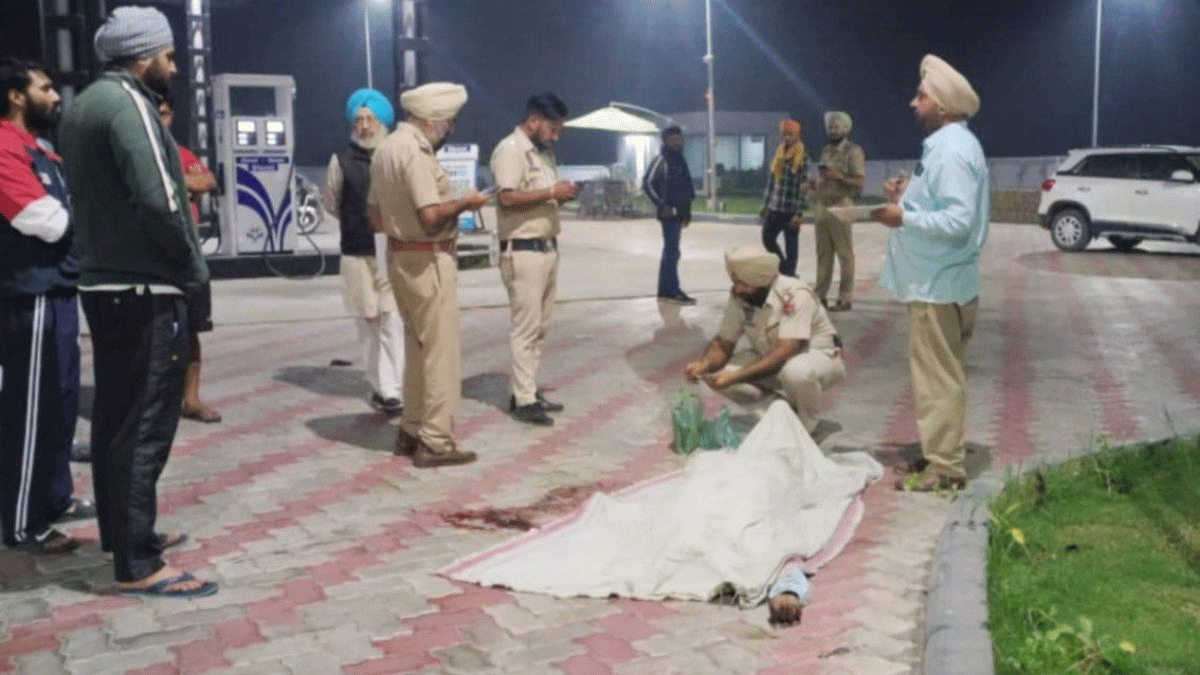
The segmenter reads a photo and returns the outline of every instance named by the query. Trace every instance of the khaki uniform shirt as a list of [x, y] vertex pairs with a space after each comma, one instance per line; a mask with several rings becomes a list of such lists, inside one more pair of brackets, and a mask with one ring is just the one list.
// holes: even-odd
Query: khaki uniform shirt
[[832, 354], [836, 348], [835, 339], [838, 334], [825, 309], [820, 305], [815, 294], [807, 284], [793, 277], [779, 275], [774, 283], [762, 308], [756, 307], [735, 296], [730, 297], [718, 334], [721, 340], [736, 344], [743, 334], [747, 336], [754, 351], [761, 356], [773, 351], [782, 339], [808, 341], [808, 350], [827, 350]]
[[431, 235], [425, 232], [421, 226], [417, 214], [420, 209], [450, 201], [454, 193], [449, 176], [437, 161], [432, 145], [418, 128], [406, 122], [383, 140], [373, 154], [368, 205], [380, 207], [384, 233], [391, 239], [410, 242], [452, 240], [458, 236], [458, 219], [452, 219], [438, 232]]
[[[551, 188], [559, 181], [555, 158], [551, 150], [539, 150], [519, 126], [496, 147], [490, 161], [490, 166], [498, 191], [508, 190], [527, 191]], [[559, 208], [555, 202], [551, 201], [526, 209], [514, 210], [497, 205], [499, 240], [520, 239], [541, 239], [557, 237], [560, 232]]]
[[[831, 143], [823, 148], [820, 159], [820, 163], [848, 178], [865, 177], [865, 156], [861, 148], [847, 139], [836, 145]], [[820, 181], [817, 188], [818, 204], [827, 206], [853, 205], [853, 198], [862, 191], [846, 187], [836, 180]]]

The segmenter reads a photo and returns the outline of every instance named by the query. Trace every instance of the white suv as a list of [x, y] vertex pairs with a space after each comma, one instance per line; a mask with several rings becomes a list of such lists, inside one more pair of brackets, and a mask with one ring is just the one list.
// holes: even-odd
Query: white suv
[[1087, 247], [1092, 239], [1105, 235], [1117, 249], [1131, 250], [1144, 239], [1152, 239], [1200, 243], [1200, 148], [1175, 146], [1143, 146], [1118, 148], [1101, 148], [1071, 151], [1052, 177], [1044, 181], [1038, 212], [1041, 225], [1049, 230], [1054, 244], [1064, 251], [1080, 251]]

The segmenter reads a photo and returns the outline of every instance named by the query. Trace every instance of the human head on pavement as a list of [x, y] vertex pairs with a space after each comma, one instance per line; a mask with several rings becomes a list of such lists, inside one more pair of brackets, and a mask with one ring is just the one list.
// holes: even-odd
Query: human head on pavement
[[684, 143], [682, 129], [676, 125], [671, 125], [661, 131], [664, 148], [676, 153], [682, 153]]
[[929, 53], [922, 61], [919, 70], [921, 78], [916, 95], [909, 105], [914, 109], [918, 122], [927, 133], [932, 133], [947, 124], [970, 119], [980, 110], [980, 99], [968, 80], [964, 76], [942, 59]]
[[161, 95], [166, 95], [170, 89], [170, 80], [177, 72], [173, 34], [165, 15], [156, 8], [137, 6], [116, 7], [95, 34], [94, 45], [99, 60], [110, 70], [127, 70], [152, 90]]
[[851, 131], [853, 126], [853, 122], [851, 116], [847, 113], [843, 111], [830, 111], [825, 113], [824, 119], [828, 138], [831, 142], [835, 144], [839, 143], [846, 138]]
[[401, 107], [405, 110], [411, 123], [423, 131], [435, 150], [441, 147], [454, 130], [457, 116], [468, 101], [467, 89], [461, 84], [446, 82], [435, 82], [416, 87], [404, 92], [400, 98]]
[[346, 120], [352, 125], [351, 140], [358, 146], [372, 151], [386, 135], [395, 122], [395, 110], [386, 96], [377, 90], [363, 88], [351, 94], [346, 103]]
[[728, 248], [725, 254], [726, 268], [733, 285], [731, 290], [732, 294], [753, 305], [762, 306], [771, 288], [779, 274], [780, 259], [777, 255], [759, 246], [750, 245]]
[[0, 119], [5, 119], [36, 136], [47, 133], [55, 127], [61, 115], [61, 98], [45, 68], [36, 63], [10, 58], [0, 59], [0, 85], [3, 89], [3, 101], [0, 105]]
[[548, 92], [533, 95], [527, 102], [526, 114], [521, 126], [529, 138], [538, 149], [545, 150], [552, 148], [561, 136], [565, 121], [569, 113], [567, 106], [556, 94]]

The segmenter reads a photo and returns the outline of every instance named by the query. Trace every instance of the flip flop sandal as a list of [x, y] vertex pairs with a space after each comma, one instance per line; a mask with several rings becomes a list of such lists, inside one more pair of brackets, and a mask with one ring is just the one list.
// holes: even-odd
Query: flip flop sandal
[[42, 555], [54, 555], [70, 553], [79, 547], [79, 541], [55, 529], [51, 529], [45, 538], [40, 540], [33, 538], [20, 543], [19, 548], [33, 554]]
[[156, 534], [158, 541], [159, 548], [164, 551], [171, 548], [182, 545], [190, 539], [186, 533], [174, 533], [172, 534]]
[[135, 597], [139, 596], [150, 597], [197, 598], [211, 596], [217, 592], [219, 587], [216, 582], [206, 581], [197, 587], [184, 590], [180, 589], [173, 590], [169, 587], [197, 580], [191, 573], [185, 572], [178, 576], [162, 580], [146, 588], [123, 588], [118, 591], [122, 596]]
[[95, 518], [97, 514], [96, 506], [91, 500], [80, 498], [72, 498], [70, 506], [53, 522], [65, 522]]
[[218, 423], [222, 421], [221, 415], [217, 412], [207, 408], [185, 408], [180, 416], [187, 419], [210, 424]]
[[893, 468], [897, 476], [905, 476], [922, 473], [929, 467], [929, 461], [923, 458], [909, 462], [905, 462]]

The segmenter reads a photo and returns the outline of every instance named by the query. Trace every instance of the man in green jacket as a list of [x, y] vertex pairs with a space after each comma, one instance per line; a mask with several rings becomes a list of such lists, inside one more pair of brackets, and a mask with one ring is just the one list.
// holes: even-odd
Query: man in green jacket
[[187, 293], [208, 280], [208, 270], [200, 252], [177, 147], [157, 116], [157, 107], [175, 72], [173, 37], [165, 15], [153, 8], [128, 6], [115, 9], [94, 37], [97, 53], [107, 65], [105, 74], [77, 97], [64, 114], [60, 140], [82, 256], [79, 288], [93, 343], [95, 391], [91, 441], [94, 484], [102, 549], [113, 552], [116, 581], [124, 594], [187, 597], [211, 595], [217, 588], [163, 562], [162, 550], [184, 541], [184, 534], [156, 534], [156, 483], [169, 455], [180, 417], [185, 373], [189, 358]]

